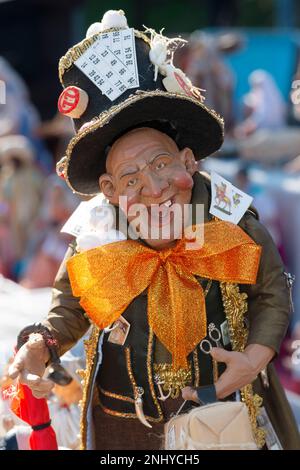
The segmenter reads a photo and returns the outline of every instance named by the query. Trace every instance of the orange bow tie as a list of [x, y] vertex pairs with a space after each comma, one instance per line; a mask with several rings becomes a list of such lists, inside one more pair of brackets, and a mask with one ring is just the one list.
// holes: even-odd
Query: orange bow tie
[[135, 241], [129, 240], [107, 244], [74, 256], [66, 263], [74, 296], [81, 297], [80, 304], [91, 319], [101, 330], [116, 321], [132, 301], [146, 289], [148, 289], [148, 322], [156, 336], [172, 354], [173, 368], [187, 367], [187, 356], [206, 335], [206, 310], [203, 290], [195, 276], [221, 281], [248, 284], [255, 284], [260, 259], [261, 247], [255, 244], [252, 239], [237, 226], [224, 221], [213, 221], [204, 225], [204, 245], [199, 249], [186, 249], [185, 240], [180, 240], [174, 248], [160, 251], [154, 250]]

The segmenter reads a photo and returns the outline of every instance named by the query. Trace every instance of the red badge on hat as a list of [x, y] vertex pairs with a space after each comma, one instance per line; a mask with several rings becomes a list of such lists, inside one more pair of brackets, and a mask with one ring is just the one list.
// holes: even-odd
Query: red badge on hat
[[88, 97], [87, 93], [83, 90], [75, 86], [70, 86], [64, 89], [59, 98], [58, 103], [58, 109], [61, 114], [68, 116], [72, 118], [79, 118], [83, 114], [87, 107], [88, 103]]

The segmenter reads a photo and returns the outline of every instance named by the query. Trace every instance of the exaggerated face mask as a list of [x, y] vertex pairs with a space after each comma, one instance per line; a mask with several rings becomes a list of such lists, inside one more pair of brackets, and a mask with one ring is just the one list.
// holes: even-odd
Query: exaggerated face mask
[[120, 206], [125, 213], [128, 221], [134, 229], [151, 247], [159, 249], [171, 246], [177, 238], [181, 237], [184, 224], [184, 206], [190, 203], [193, 184], [192, 177], [197, 168], [193, 153], [190, 149], [186, 148], [180, 151], [174, 141], [167, 135], [154, 129], [148, 128], [138, 128], [126, 134], [117, 140], [110, 150], [107, 159], [107, 173], [99, 178], [100, 189], [112, 204]]

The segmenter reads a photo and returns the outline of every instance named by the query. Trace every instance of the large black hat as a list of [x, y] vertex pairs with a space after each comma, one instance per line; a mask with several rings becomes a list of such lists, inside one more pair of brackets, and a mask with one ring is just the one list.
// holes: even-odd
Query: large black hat
[[200, 91], [194, 87], [181, 70], [173, 66], [169, 57], [173, 46], [179, 39], [170, 40], [151, 30], [144, 33], [128, 28], [126, 19], [123, 12], [110, 11], [105, 14], [101, 23], [95, 23], [89, 28], [86, 39], [75, 45], [61, 59], [59, 65], [59, 74], [64, 90], [59, 99], [59, 110], [73, 119], [76, 134], [68, 145], [66, 155], [58, 165], [58, 173], [63, 176], [74, 192], [84, 195], [93, 195], [99, 192], [98, 177], [104, 172], [107, 150], [114, 140], [128, 130], [141, 125], [152, 127], [162, 126], [162, 130], [171, 129], [180, 148], [187, 147], [192, 149], [197, 159], [201, 159], [218, 150], [223, 142], [224, 127], [222, 118], [214, 111], [205, 106]]

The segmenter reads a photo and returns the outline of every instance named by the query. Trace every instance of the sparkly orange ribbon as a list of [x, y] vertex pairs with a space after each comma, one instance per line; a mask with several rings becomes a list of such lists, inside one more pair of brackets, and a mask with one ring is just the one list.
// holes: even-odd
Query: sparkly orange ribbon
[[204, 243], [200, 249], [186, 249], [185, 239], [180, 240], [174, 248], [157, 251], [131, 240], [112, 243], [98, 247], [74, 256], [68, 260], [67, 265], [73, 295], [81, 298], [80, 303], [91, 320], [101, 329], [106, 327], [118, 319], [132, 301], [146, 289], [148, 289], [148, 321], [155, 334], [172, 355], [173, 370], [187, 366], [187, 356], [206, 335], [206, 313], [204, 292], [194, 275], [220, 281], [248, 284], [255, 284], [260, 259], [261, 249], [240, 227], [224, 221], [212, 221], [204, 225]]

